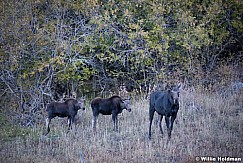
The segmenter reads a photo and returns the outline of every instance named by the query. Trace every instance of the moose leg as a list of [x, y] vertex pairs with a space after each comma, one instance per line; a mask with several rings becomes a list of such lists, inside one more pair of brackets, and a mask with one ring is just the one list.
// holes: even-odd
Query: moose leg
[[71, 126], [71, 119], [72, 118], [68, 117], [68, 130], [70, 130]]
[[76, 122], [75, 117], [74, 115], [71, 119], [73, 124], [74, 124], [74, 129], [76, 134], [77, 129], [76, 131]]
[[150, 107], [149, 112], [149, 118], [150, 122], [149, 127], [149, 139], [151, 139], [151, 127], [154, 115], [155, 110], [153, 109], [155, 108]]
[[46, 134], [44, 135], [47, 135], [50, 131], [50, 127], [49, 127], [51, 120], [50, 118], [46, 118]]
[[173, 125], [173, 124], [176, 118], [177, 114], [175, 113], [176, 114], [172, 114], [171, 119], [170, 129], [172, 133]]
[[92, 125], [93, 129], [93, 132], [96, 132], [96, 128], [97, 120], [98, 116], [93, 115], [93, 120], [91, 121], [93, 121]]
[[116, 131], [118, 130], [117, 121], [117, 115], [114, 113], [112, 113], [113, 126], [113, 130]]
[[168, 140], [172, 139], [171, 138], [171, 130], [170, 121], [170, 117], [168, 116], [166, 116], [165, 119], [168, 132]]
[[67, 134], [70, 130], [71, 128], [72, 130], [71, 122], [72, 124], [71, 119], [71, 117], [68, 117], [68, 129]]
[[117, 114], [115, 119], [116, 121], [115, 120], [116, 123], [116, 131], [118, 131], [118, 116]]
[[160, 115], [159, 124], [160, 130], [162, 135], [163, 135], [162, 124], [163, 115]]

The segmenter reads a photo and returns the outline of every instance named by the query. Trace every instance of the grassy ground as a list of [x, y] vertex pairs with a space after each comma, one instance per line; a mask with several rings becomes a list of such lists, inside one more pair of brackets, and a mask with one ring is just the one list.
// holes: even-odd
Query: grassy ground
[[[25, 135], [17, 134], [9, 140], [10, 134], [2, 134], [0, 146], [0, 162], [5, 162], [9, 163], [14, 162], [46, 162], [50, 163], [81, 162], [81, 158], [88, 162], [106, 163], [119, 162], [133, 162], [137, 163], [150, 162], [195, 162], [196, 156], [226, 157], [226, 156], [243, 158], [243, 96], [241, 92], [230, 94], [226, 97], [219, 96], [213, 93], [211, 94], [196, 92], [182, 91], [180, 99], [180, 109], [174, 125], [174, 129], [172, 133], [172, 141], [167, 145], [167, 131], [163, 119], [164, 136], [162, 137], [155, 122], [152, 127], [152, 140], [148, 139], [148, 100], [137, 100], [133, 102], [133, 109], [131, 113], [124, 111], [119, 117], [119, 132], [112, 131], [112, 126], [111, 116], [99, 116], [98, 125], [98, 130], [96, 135], [93, 134], [91, 124], [92, 119], [90, 107], [88, 107], [86, 112], [80, 111], [77, 120], [77, 135], [72, 131], [66, 135], [67, 126], [66, 119], [57, 118], [52, 121], [51, 127], [51, 131], [48, 136], [43, 136], [44, 128], [44, 118], [43, 124], [25, 132]], [[1, 133], [8, 132], [2, 124], [1, 129]], [[156, 114], [155, 120], [158, 118]]]

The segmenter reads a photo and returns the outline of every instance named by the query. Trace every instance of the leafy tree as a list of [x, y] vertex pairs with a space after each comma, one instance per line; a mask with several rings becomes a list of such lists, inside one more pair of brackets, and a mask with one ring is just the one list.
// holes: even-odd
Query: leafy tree
[[177, 0], [168, 0], [164, 1], [154, 0], [123, 1], [119, 0], [105, 1], [92, 0], [76, 1], [59, 0], [55, 1], [44, 0], [34, 1], [29, 0], [25, 1], [21, 0], [12, 2], [2, 1], [0, 7], [0, 21], [1, 71], [0, 85], [2, 92], [2, 96], [15, 96], [19, 110], [36, 115], [51, 100], [60, 100], [64, 94], [70, 97], [75, 91], [78, 95], [90, 92], [103, 92], [114, 88], [118, 90], [120, 86], [126, 85], [129, 90], [138, 89], [148, 92], [152, 85], [159, 85], [159, 83], [172, 83], [179, 80], [188, 80], [193, 83], [197, 83], [204, 79], [210, 78], [210, 74], [220, 65], [231, 63], [242, 65], [242, 13], [243, 6], [242, 2], [237, 0], [229, 1], [209, 1], [189, 0], [185, 1]]

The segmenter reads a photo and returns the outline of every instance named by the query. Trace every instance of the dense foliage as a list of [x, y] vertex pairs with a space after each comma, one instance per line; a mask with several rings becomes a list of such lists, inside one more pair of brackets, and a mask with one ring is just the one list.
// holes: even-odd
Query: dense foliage
[[60, 99], [64, 92], [69, 96], [74, 92], [81, 94], [94, 91], [99, 92], [113, 88], [117, 89], [124, 84], [129, 91], [140, 88], [147, 89], [162, 82], [179, 81], [183, 80], [191, 83], [199, 82], [212, 72], [221, 64], [242, 64], [243, 20], [242, 22], [243, 4], [240, 0], [213, 1], [189, 0], [184, 1], [180, 0], [133, 0], [129, 1], [113, 0], [81, 0], [77, 1], [59, 0], [55, 1], [45, 0], [28, 0], [10, 1], [2, 0], [0, 7], [0, 45], [1, 79], [0, 77], [1, 96], [11, 94], [18, 102], [19, 108], [23, 110], [26, 104], [36, 111], [40, 106], [44, 107], [44, 101], [52, 99]]

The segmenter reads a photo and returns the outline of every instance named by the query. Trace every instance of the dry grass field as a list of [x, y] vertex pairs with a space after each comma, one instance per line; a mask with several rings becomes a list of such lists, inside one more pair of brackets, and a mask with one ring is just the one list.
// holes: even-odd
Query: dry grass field
[[[130, 162], [134, 163], [161, 162], [196, 162], [196, 156], [227, 157], [239, 157], [243, 160], [243, 97], [242, 90], [239, 92], [230, 93], [226, 96], [220, 96], [215, 93], [203, 93], [199, 91], [184, 91], [181, 92], [180, 101], [180, 108], [172, 133], [172, 138], [171, 142], [167, 144], [167, 132], [163, 118], [163, 122], [164, 136], [162, 137], [155, 121], [152, 126], [152, 139], [148, 140], [148, 129], [149, 121], [148, 110], [149, 106], [148, 100], [133, 100], [132, 112], [123, 111], [119, 116], [119, 132], [112, 131], [113, 126], [111, 116], [99, 116], [97, 133], [95, 136], [92, 131], [92, 118], [91, 109], [88, 104], [86, 111], [79, 110], [77, 121], [77, 135], [72, 131], [66, 135], [67, 127], [67, 119], [55, 118], [51, 124], [51, 132], [46, 136], [43, 135], [44, 129], [44, 118], [42, 124], [30, 129], [25, 136], [19, 136], [11, 138], [1, 137], [0, 150], [0, 162], [5, 163], [17, 162], [66, 163], [76, 162], [97, 163]], [[158, 118], [156, 114], [155, 120]]]

